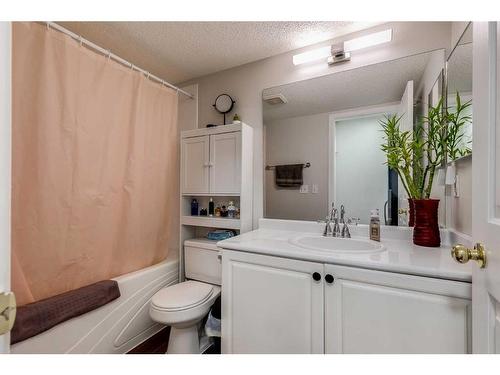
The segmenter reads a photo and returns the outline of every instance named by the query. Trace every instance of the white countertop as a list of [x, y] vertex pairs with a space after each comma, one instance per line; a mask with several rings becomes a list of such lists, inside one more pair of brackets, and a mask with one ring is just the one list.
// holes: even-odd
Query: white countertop
[[[290, 240], [301, 235], [321, 235], [325, 225], [313, 222], [266, 219], [261, 219], [259, 223], [259, 229], [225, 240], [218, 242], [217, 246], [223, 249], [249, 252], [295, 259], [365, 268], [416, 275], [471, 282], [473, 265], [469, 263], [464, 265], [455, 262], [450, 255], [451, 244], [458, 241], [470, 247], [470, 238], [445, 230], [441, 230], [441, 240], [442, 244], [440, 248], [433, 248], [417, 246], [412, 243], [412, 228], [390, 227], [381, 226], [381, 243], [386, 248], [383, 252], [369, 253], [338, 253], [331, 251], [306, 249], [292, 244]], [[364, 225], [349, 226], [353, 238], [368, 238], [368, 226]]]

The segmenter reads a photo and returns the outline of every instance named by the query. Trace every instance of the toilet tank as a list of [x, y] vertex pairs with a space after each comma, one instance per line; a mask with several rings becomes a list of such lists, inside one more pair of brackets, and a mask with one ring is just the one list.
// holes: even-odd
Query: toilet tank
[[202, 239], [192, 239], [184, 241], [184, 260], [185, 274], [186, 278], [206, 282], [212, 284], [221, 285], [222, 266], [221, 264], [220, 253], [221, 249], [216, 246], [216, 242], [206, 239], [200, 238]]

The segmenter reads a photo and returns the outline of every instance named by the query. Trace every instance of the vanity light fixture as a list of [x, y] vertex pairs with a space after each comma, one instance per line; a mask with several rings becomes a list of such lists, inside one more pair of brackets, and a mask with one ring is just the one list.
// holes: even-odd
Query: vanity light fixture
[[326, 46], [296, 55], [293, 56], [293, 63], [294, 65], [298, 65], [318, 60], [326, 58], [330, 56], [331, 56], [331, 46]]
[[350, 52], [374, 46], [389, 42], [392, 40], [392, 29], [388, 29], [382, 31], [355, 38], [336, 45], [323, 47], [299, 54], [293, 56], [293, 64], [298, 65], [327, 58], [329, 64], [332, 64], [350, 60]]
[[344, 42], [344, 50], [348, 52], [359, 50], [364, 48], [371, 47], [392, 41], [392, 29], [388, 29], [383, 31], [370, 34], [349, 40]]

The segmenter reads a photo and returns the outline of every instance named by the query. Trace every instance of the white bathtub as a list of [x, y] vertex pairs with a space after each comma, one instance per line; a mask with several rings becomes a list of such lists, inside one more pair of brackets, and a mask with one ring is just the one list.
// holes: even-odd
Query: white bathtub
[[121, 297], [95, 310], [60, 324], [47, 331], [36, 336], [11, 346], [11, 353], [125, 353], [156, 333], [164, 327], [152, 321], [149, 316], [149, 302], [154, 293], [165, 286], [174, 284], [178, 282], [178, 259], [171, 260], [167, 259], [159, 264], [115, 278], [119, 285]]

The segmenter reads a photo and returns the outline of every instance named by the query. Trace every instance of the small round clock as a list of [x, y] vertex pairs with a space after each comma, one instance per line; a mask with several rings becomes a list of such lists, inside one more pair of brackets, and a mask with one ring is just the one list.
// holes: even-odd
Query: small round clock
[[223, 114], [224, 118], [224, 125], [226, 124], [226, 120], [225, 118], [227, 113], [231, 111], [235, 103], [235, 102], [232, 98], [232, 97], [227, 94], [220, 94], [215, 100], [215, 104], [214, 102], [213, 106], [219, 113]]

